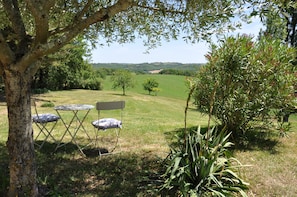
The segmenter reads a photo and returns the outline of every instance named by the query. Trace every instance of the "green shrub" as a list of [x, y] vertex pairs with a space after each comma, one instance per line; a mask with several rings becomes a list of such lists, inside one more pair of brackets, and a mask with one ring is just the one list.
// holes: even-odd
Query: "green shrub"
[[193, 95], [195, 103], [200, 111], [217, 118], [222, 125], [235, 136], [241, 132], [243, 133], [250, 127], [254, 120], [264, 123], [269, 123], [272, 114], [271, 109], [281, 110], [290, 106], [294, 97], [294, 92], [293, 87], [296, 80], [295, 73], [295, 66], [292, 64], [295, 57], [295, 50], [287, 46], [280, 41], [269, 38], [263, 38], [256, 42], [253, 42], [251, 37], [245, 36], [239, 36], [237, 37], [230, 37], [225, 40], [218, 46], [213, 45], [211, 53], [206, 56], [209, 62], [203, 68], [199, 70], [196, 81], [196, 88]]
[[41, 106], [42, 107], [54, 107], [55, 106], [54, 103], [53, 103], [49, 101], [49, 102], [42, 103]]
[[113, 89], [120, 88], [122, 89], [123, 95], [126, 95], [126, 90], [131, 87], [131, 88], [134, 87], [135, 83], [134, 79], [135, 73], [133, 73], [127, 70], [121, 69], [117, 70], [116, 70], [110, 78], [113, 84], [112, 87]]
[[83, 80], [81, 84], [82, 84], [82, 88], [84, 89], [95, 90], [101, 90], [103, 89], [102, 84], [102, 79], [98, 78], [93, 78], [89, 79]]
[[227, 136], [224, 131], [219, 132], [214, 128], [204, 134], [201, 134], [200, 127], [196, 131], [190, 133], [184, 137], [182, 136], [177, 137], [177, 143], [171, 147], [171, 152], [168, 158], [168, 166], [164, 175], [165, 181], [162, 190], [176, 191], [183, 196], [231, 196], [239, 193], [243, 196], [247, 196], [244, 190], [248, 189], [248, 184], [243, 181], [237, 174], [240, 164], [236, 159], [232, 157], [228, 149], [233, 144], [228, 141], [229, 133]]
[[144, 90], [148, 91], [149, 94], [151, 94], [151, 92], [157, 92], [159, 91], [158, 86], [159, 88], [159, 84], [156, 79], [152, 78], [147, 78], [143, 84], [142, 83]]
[[32, 92], [34, 94], [42, 94], [50, 92], [48, 89], [44, 88], [36, 88], [38, 89], [33, 89]]

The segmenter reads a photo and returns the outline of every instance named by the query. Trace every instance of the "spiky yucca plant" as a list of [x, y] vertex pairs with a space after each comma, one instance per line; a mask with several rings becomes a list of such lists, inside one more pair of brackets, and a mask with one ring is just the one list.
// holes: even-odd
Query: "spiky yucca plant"
[[168, 158], [168, 166], [164, 175], [165, 181], [162, 189], [172, 190], [176, 190], [183, 196], [231, 196], [239, 194], [243, 196], [247, 196], [244, 190], [248, 189], [248, 184], [241, 179], [238, 175], [238, 170], [241, 165], [235, 158], [233, 158], [228, 150], [228, 148], [233, 144], [227, 140], [230, 134], [226, 134], [223, 129], [220, 133], [214, 127], [204, 134], [201, 134], [200, 127], [196, 131], [189, 133], [186, 138], [177, 137], [178, 143], [171, 147], [171, 152]]

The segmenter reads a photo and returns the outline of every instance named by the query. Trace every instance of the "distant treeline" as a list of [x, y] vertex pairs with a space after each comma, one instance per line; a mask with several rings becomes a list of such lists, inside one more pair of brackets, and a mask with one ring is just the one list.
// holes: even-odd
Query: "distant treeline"
[[118, 69], [125, 69], [138, 73], [149, 73], [150, 71], [159, 70], [163, 70], [159, 73], [162, 74], [167, 74], [184, 75], [189, 76], [194, 74], [203, 64], [187, 64], [177, 63], [171, 62], [173, 63], [146, 63], [136, 64], [116, 63], [96, 63], [92, 66], [96, 69], [100, 69], [100, 70], [104, 69], [108, 74], [108, 70], [113, 71], [111, 70]]
[[166, 74], [175, 75], [190, 76], [194, 76], [198, 69], [198, 68], [195, 70], [187, 70], [171, 69], [163, 69], [163, 70], [158, 73], [160, 74]]

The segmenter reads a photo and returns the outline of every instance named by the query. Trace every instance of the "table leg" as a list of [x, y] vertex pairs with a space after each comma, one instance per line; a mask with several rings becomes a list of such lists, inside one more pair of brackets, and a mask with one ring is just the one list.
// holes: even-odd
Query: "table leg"
[[[74, 121], [74, 120], [77, 116], [76, 117], [77, 111], [73, 113], [75, 114], [72, 118], [69, 124], [67, 125], [65, 121], [59, 112], [59, 110], [57, 110], [58, 115], [60, 116], [64, 126], [65, 126], [66, 129], [58, 143], [55, 150], [56, 150], [61, 147], [67, 144], [63, 144], [61, 145], [62, 142], [67, 133], [71, 136], [71, 141], [69, 142], [72, 142], [75, 136], [74, 134], [73, 136], [70, 130], [70, 128], [72, 124]], [[75, 143], [76, 145], [76, 142]]]
[[[69, 142], [73, 142], [77, 147], [83, 155], [85, 155], [83, 152], [83, 148], [80, 147], [75, 138], [77, 134], [77, 132], [81, 129], [84, 131], [89, 139], [90, 141], [91, 139], [91, 138], [87, 132], [83, 125], [83, 123], [85, 120], [87, 116], [90, 111], [91, 110], [88, 110], [81, 120], [78, 115], [78, 110], [75, 110], [71, 112], [73, 112], [73, 116], [68, 126], [65, 121], [62, 117], [58, 111], [57, 112], [61, 118], [64, 125], [66, 129], [59, 142], [55, 150], [56, 150], [61, 147], [67, 144], [62, 144], [61, 146], [61, 143], [68, 132], [71, 137], [71, 141]], [[78, 124], [75, 128], [73, 134], [70, 130], [71, 125], [75, 122], [75, 118]]]
[[81, 126], [82, 129], [85, 133], [90, 141], [91, 141], [91, 138], [88, 133], [86, 129], [84, 128], [83, 123], [85, 120], [90, 111], [91, 110], [88, 110], [85, 115], [82, 119], [81, 121], [79, 118], [77, 119], [79, 123], [78, 131]]

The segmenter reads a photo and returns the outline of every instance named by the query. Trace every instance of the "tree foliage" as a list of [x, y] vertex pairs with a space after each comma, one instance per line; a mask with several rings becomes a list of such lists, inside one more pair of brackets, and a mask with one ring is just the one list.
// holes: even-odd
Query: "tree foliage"
[[127, 88], [134, 87], [135, 82], [133, 77], [133, 73], [129, 71], [125, 70], [116, 70], [112, 76], [111, 77], [111, 81], [113, 82], [113, 86], [112, 86], [114, 89], [119, 88], [121, 88], [123, 92], [123, 95], [126, 95], [126, 92]]
[[283, 40], [291, 46], [296, 47], [297, 45], [297, 32], [296, 34], [297, 28], [297, 2], [294, 0], [291, 0], [287, 1], [282, 1], [278, 2], [278, 1], [265, 4], [265, 9], [267, 11], [262, 13], [263, 23], [264, 24], [266, 28], [262, 33], [262, 34], [267, 35], [269, 35], [279, 39]]
[[156, 79], [150, 78], [148, 78], [148, 80], [147, 78], [143, 84], [143, 86], [144, 90], [148, 91], [148, 92], [150, 95], [152, 91], [153, 93], [159, 86], [159, 84]]
[[190, 76], [194, 76], [195, 74], [196, 69], [195, 71], [195, 69], [191, 70], [185, 70], [169, 69], [164, 69], [158, 74], [171, 74], [175, 75]]
[[102, 75], [98, 72], [96, 72], [93, 68], [84, 58], [88, 56], [87, 47], [83, 40], [81, 39], [76, 39], [72, 42], [64, 47], [56, 53], [52, 55], [47, 56], [43, 62], [41, 67], [34, 76], [32, 86], [33, 89], [63, 90], [68, 89], [74, 89], [79, 88], [97, 90], [102, 90]]
[[233, 135], [239, 134], [240, 131], [245, 131], [253, 120], [257, 119], [263, 121], [269, 118], [273, 109], [280, 110], [290, 106], [294, 97], [293, 85], [296, 80], [295, 73], [295, 68], [292, 63], [295, 57], [295, 49], [289, 48], [279, 40], [274, 40], [270, 38], [263, 38], [257, 42], [253, 42], [251, 37], [244, 36], [228, 37], [217, 46], [213, 44], [211, 52], [207, 56], [209, 62], [201, 69], [197, 76], [196, 88], [193, 96], [198, 109], [217, 118], [228, 131], [233, 132]]

